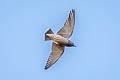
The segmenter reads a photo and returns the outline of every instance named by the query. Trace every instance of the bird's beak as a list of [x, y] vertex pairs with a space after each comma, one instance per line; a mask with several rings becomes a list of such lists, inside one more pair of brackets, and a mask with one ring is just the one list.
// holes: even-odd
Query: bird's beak
[[73, 47], [78, 47], [75, 45], [73, 45]]

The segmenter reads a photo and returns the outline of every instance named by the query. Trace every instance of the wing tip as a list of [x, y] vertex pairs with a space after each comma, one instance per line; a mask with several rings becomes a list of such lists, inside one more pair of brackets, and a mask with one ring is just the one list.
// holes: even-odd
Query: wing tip
[[72, 9], [72, 12], [75, 13], [75, 9]]
[[46, 70], [52, 65], [50, 65], [47, 63], [44, 69]]
[[75, 9], [72, 9], [70, 12], [71, 15], [72, 13], [75, 14]]
[[43, 69], [47, 70], [49, 68], [45, 66], [45, 68]]
[[75, 9], [72, 9], [69, 14], [69, 18], [71, 15], [75, 16]]

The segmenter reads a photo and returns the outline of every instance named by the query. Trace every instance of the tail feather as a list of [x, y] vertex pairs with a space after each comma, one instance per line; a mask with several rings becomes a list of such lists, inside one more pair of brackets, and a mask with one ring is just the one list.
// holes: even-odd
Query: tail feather
[[44, 40], [46, 41], [47, 40], [51, 40], [46, 34], [54, 34], [50, 28], [46, 30], [45, 35], [45, 36]]

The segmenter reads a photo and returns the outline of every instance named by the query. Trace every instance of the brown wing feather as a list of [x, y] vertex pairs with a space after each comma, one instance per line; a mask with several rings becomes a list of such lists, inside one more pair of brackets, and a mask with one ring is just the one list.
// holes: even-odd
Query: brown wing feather
[[53, 42], [52, 45], [52, 52], [51, 52], [45, 67], [45, 69], [47, 69], [51, 66], [60, 58], [64, 51], [64, 46], [60, 46], [56, 44]]
[[69, 16], [64, 25], [57, 33], [57, 34], [62, 36], [66, 38], [69, 38], [72, 34], [74, 28], [75, 20], [75, 10], [71, 10], [73, 11], [70, 11]]

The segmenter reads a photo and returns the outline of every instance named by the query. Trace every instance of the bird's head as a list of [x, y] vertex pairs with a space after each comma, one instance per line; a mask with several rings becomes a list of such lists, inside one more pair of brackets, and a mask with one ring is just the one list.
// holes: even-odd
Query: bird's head
[[73, 42], [69, 40], [67, 45], [65, 46], [70, 47], [76, 47], [76, 46]]

